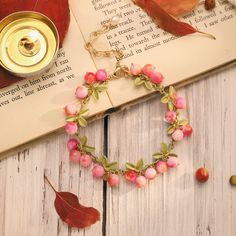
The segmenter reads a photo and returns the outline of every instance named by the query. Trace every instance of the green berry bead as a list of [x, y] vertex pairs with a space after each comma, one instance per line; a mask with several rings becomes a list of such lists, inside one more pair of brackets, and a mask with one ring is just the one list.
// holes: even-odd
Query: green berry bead
[[230, 180], [230, 184], [233, 186], [236, 186], [236, 175], [232, 175], [234, 176], [231, 176]]

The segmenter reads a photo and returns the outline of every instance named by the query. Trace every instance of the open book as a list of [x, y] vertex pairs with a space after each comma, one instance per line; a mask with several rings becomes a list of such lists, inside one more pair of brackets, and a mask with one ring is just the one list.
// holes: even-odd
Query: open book
[[[216, 37], [216, 41], [197, 34], [181, 37], [176, 37], [159, 29], [145, 13], [130, 0], [70, 0], [71, 12], [71, 22], [68, 34], [63, 47], [59, 52], [57, 60], [53, 68], [47, 73], [38, 78], [33, 78], [21, 81], [11, 86], [0, 90], [0, 153], [62, 127], [65, 123], [63, 108], [67, 103], [77, 102], [74, 96], [76, 86], [83, 83], [83, 76], [88, 71], [96, 71], [96, 68], [104, 68], [110, 72], [114, 71], [115, 60], [106, 58], [92, 58], [85, 48], [84, 44], [90, 33], [98, 29], [103, 21], [107, 20], [118, 14], [121, 18], [118, 27], [109, 32], [98, 40], [96, 47], [102, 50], [106, 50], [110, 48], [120, 48], [126, 53], [123, 63], [129, 66], [133, 62], [142, 65], [150, 63], [156, 66], [165, 76], [165, 85], [180, 84], [194, 80], [215, 69], [234, 63], [236, 59], [236, 9], [225, 1], [218, 1], [215, 9], [211, 11], [206, 11], [201, 3], [194, 11], [183, 17], [183, 20], [202, 30], [212, 34]], [[138, 101], [152, 94], [143, 88], [134, 88], [133, 82], [125, 79], [120, 79], [109, 83], [107, 94], [103, 93], [98, 101], [90, 101], [90, 117], [102, 115], [112, 108], [119, 107]]]

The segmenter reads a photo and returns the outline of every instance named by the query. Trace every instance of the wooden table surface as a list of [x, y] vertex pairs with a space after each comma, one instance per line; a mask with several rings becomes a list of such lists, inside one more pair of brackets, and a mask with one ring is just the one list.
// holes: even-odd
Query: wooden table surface
[[[84, 171], [78, 166], [69, 163], [66, 147], [67, 135], [61, 133], [53, 134], [14, 150], [7, 159], [0, 162], [0, 236], [65, 236], [69, 235], [100, 236], [195, 236], [236, 236], [236, 188], [230, 186], [229, 181], [230, 176], [236, 173], [236, 67], [224, 71], [180, 89], [179, 93], [187, 97], [189, 107], [187, 114], [194, 128], [194, 135], [189, 139], [178, 144], [176, 150], [181, 162], [178, 168], [170, 171], [166, 174], [151, 182], [143, 190], [136, 189], [123, 182], [118, 189], [111, 189], [99, 181], [92, 179], [90, 171]], [[108, 152], [109, 160], [118, 160], [122, 165], [127, 161], [135, 161], [142, 156], [147, 162], [151, 160], [152, 154], [158, 149], [160, 142], [167, 139], [165, 134], [166, 126], [162, 118], [165, 110], [157, 98], [149, 101], [117, 114], [113, 114], [107, 119], [93, 122], [84, 131], [88, 136], [92, 145], [96, 146], [97, 153]], [[101, 221], [86, 230], [77, 230], [68, 228], [58, 217], [54, 209], [54, 193], [44, 181], [43, 176], [45, 172], [56, 188], [65, 191], [71, 191], [78, 195], [83, 204], [96, 207], [102, 213]], [[196, 169], [204, 165], [209, 169], [210, 177], [208, 182], [204, 184], [197, 183], [194, 177]]]

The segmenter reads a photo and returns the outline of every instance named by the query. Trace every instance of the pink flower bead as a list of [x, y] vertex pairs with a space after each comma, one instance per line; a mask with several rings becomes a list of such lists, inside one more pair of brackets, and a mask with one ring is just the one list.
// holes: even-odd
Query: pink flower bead
[[68, 122], [65, 126], [65, 130], [68, 134], [72, 135], [76, 133], [78, 130], [77, 124], [74, 122]]
[[101, 69], [96, 72], [96, 77], [97, 81], [105, 81], [106, 80], [108, 76], [106, 71], [103, 69]]
[[140, 65], [132, 63], [130, 69], [130, 73], [133, 75], [139, 75], [142, 71], [142, 67]]
[[161, 161], [157, 162], [155, 167], [158, 173], [162, 173], [160, 174], [167, 172], [168, 168], [167, 163], [164, 161]]
[[139, 176], [137, 177], [135, 183], [136, 181], [136, 186], [139, 188], [141, 188], [145, 186], [147, 182], [146, 178], [143, 176]]
[[127, 181], [131, 182], [135, 182], [136, 179], [138, 175], [137, 172], [136, 172], [132, 170], [129, 170], [125, 172], [124, 177]]
[[154, 66], [150, 64], [146, 64], [143, 68], [143, 70], [142, 70], [144, 74], [148, 76], [149, 78], [155, 69], [155, 67]]
[[185, 109], [186, 107], [186, 102], [185, 98], [181, 97], [176, 97], [174, 104], [177, 109]]
[[184, 134], [182, 130], [178, 129], [176, 130], [172, 133], [172, 137], [174, 141], [179, 141], [183, 140], [184, 136]]
[[105, 172], [104, 168], [100, 165], [95, 165], [93, 168], [92, 172], [94, 177], [98, 179], [103, 177], [105, 173]]
[[108, 177], [108, 183], [111, 187], [115, 187], [119, 185], [120, 181], [119, 175], [115, 174], [110, 174]]
[[70, 161], [75, 163], [79, 163], [81, 154], [80, 152], [76, 150], [72, 150], [70, 153], [69, 157]]
[[77, 150], [79, 143], [80, 142], [76, 139], [72, 138], [73, 139], [69, 139], [67, 143], [67, 147], [69, 151], [76, 150]]
[[75, 104], [68, 104], [64, 109], [65, 114], [68, 116], [72, 116], [77, 114], [77, 108]]
[[164, 79], [163, 75], [155, 70], [150, 74], [150, 78], [151, 82], [155, 83], [153, 84], [158, 84], [162, 83], [162, 82]]
[[90, 166], [92, 164], [92, 160], [91, 156], [87, 155], [88, 154], [84, 154], [82, 155], [81, 156], [79, 162], [81, 166], [86, 168]]
[[146, 179], [151, 180], [155, 178], [157, 174], [156, 170], [152, 167], [149, 167], [151, 168], [146, 169], [145, 174]]
[[87, 97], [88, 95], [88, 88], [82, 85], [81, 85], [77, 87], [76, 92], [76, 97], [80, 99], [83, 99]]
[[173, 156], [169, 156], [168, 160], [167, 161], [167, 165], [169, 168], [173, 168], [177, 167], [178, 163], [179, 163], [177, 158]]
[[169, 123], [172, 123], [176, 121], [176, 117], [177, 117], [175, 112], [173, 111], [167, 111], [165, 115], [165, 121]]
[[85, 75], [84, 79], [87, 84], [92, 84], [96, 82], [96, 75], [95, 74], [91, 72], [87, 72]]

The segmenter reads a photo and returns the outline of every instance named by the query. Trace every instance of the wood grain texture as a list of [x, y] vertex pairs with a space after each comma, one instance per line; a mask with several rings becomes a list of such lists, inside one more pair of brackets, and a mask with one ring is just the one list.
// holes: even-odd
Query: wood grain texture
[[[235, 220], [236, 216], [236, 189], [230, 186], [228, 182], [231, 175], [236, 174], [236, 107], [235, 103], [236, 75], [236, 67], [228, 70], [180, 89], [179, 93], [187, 97], [189, 108], [186, 114], [189, 118], [194, 128], [194, 136], [178, 144], [175, 151], [179, 154], [181, 164], [178, 168], [173, 170], [153, 181], [143, 190], [138, 190], [123, 182], [118, 189], [103, 188], [102, 182], [92, 180], [90, 172], [81, 170], [78, 166], [71, 165], [68, 161], [68, 155], [65, 144], [68, 136], [61, 134], [55, 134], [27, 145], [24, 149], [18, 149], [8, 158], [0, 162], [0, 236], [62, 236], [66, 235], [107, 236], [144, 236], [234, 236], [236, 232]], [[108, 134], [107, 143], [109, 159], [118, 160], [122, 165], [127, 161], [135, 161], [142, 157], [147, 161], [151, 161], [151, 155], [159, 148], [160, 142], [168, 139], [165, 135], [166, 125], [163, 121], [164, 107], [160, 104], [158, 96], [145, 103], [133, 107], [126, 111], [111, 115], [108, 121], [108, 129], [104, 129]], [[70, 229], [59, 220], [53, 206], [54, 194], [47, 184], [43, 180], [44, 171], [57, 189], [71, 191], [79, 195], [82, 203], [86, 205], [92, 205], [101, 211], [106, 217], [89, 229], [79, 231]], [[88, 135], [91, 144], [96, 146], [98, 154], [102, 152], [104, 140], [104, 133], [103, 120], [92, 123], [85, 131]], [[203, 185], [195, 182], [194, 173], [199, 166], [205, 166], [209, 169], [210, 175], [209, 181]], [[103, 212], [103, 203], [107, 206]]]
[[[1, 209], [0, 220], [0, 236], [51, 236], [58, 235], [63, 236], [68, 235], [72, 236], [83, 235], [89, 236], [98, 235], [102, 235], [102, 220], [88, 230], [79, 230], [69, 229], [64, 223], [60, 221], [54, 207], [55, 194], [43, 180], [44, 171], [56, 189], [63, 191], [70, 191], [78, 195], [83, 205], [88, 206], [92, 206], [102, 211], [103, 184], [99, 181], [95, 181], [89, 171], [81, 171], [78, 165], [73, 165], [69, 163], [68, 154], [66, 147], [67, 135], [62, 134], [48, 137], [38, 143], [37, 145], [16, 154], [0, 162], [0, 205]], [[96, 146], [98, 152], [102, 152], [103, 142], [103, 125], [102, 121], [97, 121], [90, 125], [85, 132], [90, 138], [90, 144]]]
[[[200, 235], [209, 236], [232, 236], [236, 234], [235, 218], [236, 210], [236, 189], [229, 185], [229, 178], [232, 174], [236, 174], [236, 126], [235, 122], [236, 114], [235, 95], [236, 83], [235, 78], [236, 72], [235, 68], [198, 82], [179, 90], [179, 93], [185, 95], [188, 99], [189, 109], [187, 113], [194, 128], [194, 133], [193, 137], [178, 144], [176, 150], [182, 163], [177, 169], [169, 171], [166, 175], [157, 177], [159, 179], [149, 183], [148, 187], [141, 191], [122, 183], [119, 189], [113, 190], [108, 189], [107, 198], [108, 215], [107, 224], [107, 235], [117, 236], [122, 235], [129, 235], [136, 236], [140, 235], [151, 236], [155, 235], [166, 236], [172, 235], [179, 236]], [[113, 160], [117, 159], [123, 164], [127, 161], [134, 161], [143, 156], [147, 161], [151, 161], [151, 156], [157, 149], [161, 141], [167, 138], [164, 134], [166, 126], [162, 120], [165, 111], [157, 98], [145, 104], [139, 105], [125, 112], [111, 115], [109, 125], [109, 157]], [[200, 184], [195, 181], [194, 175], [195, 169], [205, 165], [210, 171], [210, 180], [205, 184]]]

